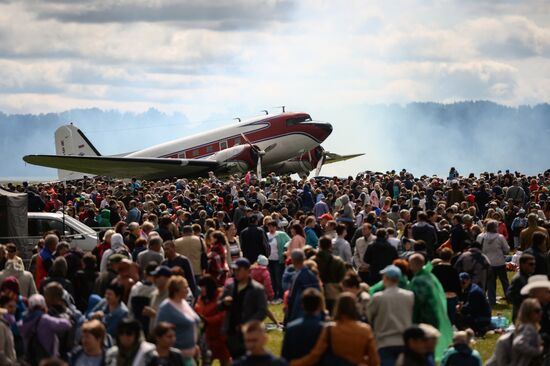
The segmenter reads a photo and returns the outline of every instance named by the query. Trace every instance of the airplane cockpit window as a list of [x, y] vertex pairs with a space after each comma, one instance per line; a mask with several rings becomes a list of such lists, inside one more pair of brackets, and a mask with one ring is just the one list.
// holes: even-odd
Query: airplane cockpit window
[[287, 119], [286, 121], [286, 125], [289, 126], [294, 126], [304, 122], [308, 122], [312, 121], [311, 117], [308, 115], [303, 115], [305, 116], [301, 116]]

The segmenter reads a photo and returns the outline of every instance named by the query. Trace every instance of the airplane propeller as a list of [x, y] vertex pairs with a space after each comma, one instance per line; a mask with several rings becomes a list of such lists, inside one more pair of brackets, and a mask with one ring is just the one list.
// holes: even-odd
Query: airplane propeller
[[326, 151], [320, 146], [319, 145], [319, 150], [321, 154], [321, 156], [318, 161], [316, 167], [315, 172], [315, 176], [319, 176], [321, 171], [321, 169], [325, 161], [326, 157]]
[[248, 138], [242, 133], [241, 132], [241, 136], [245, 142], [249, 144], [253, 150], [257, 153], [258, 157], [257, 168], [256, 166], [257, 171], [256, 174], [259, 180], [263, 179], [262, 178], [262, 159], [268, 149], [270, 150], [274, 148], [275, 144], [270, 145], [266, 150], [262, 150], [258, 148], [258, 146], [252, 144]]

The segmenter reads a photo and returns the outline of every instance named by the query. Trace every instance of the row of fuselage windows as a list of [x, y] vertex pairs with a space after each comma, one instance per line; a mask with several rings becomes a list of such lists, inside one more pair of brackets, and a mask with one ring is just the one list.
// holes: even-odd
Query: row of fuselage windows
[[[216, 142], [196, 149], [185, 151], [170, 157], [175, 158], [195, 158], [206, 154], [210, 154], [217, 151], [223, 150], [229, 147], [235, 146], [241, 144], [241, 138], [239, 137], [230, 139], [221, 141], [222, 142]], [[304, 122], [313, 121], [309, 115], [306, 115], [287, 119], [286, 122], [287, 127], [294, 126]]]
[[205, 146], [196, 149], [188, 150], [169, 157], [176, 158], [195, 158], [202, 155], [209, 154], [234, 146], [241, 144], [241, 138], [239, 137], [230, 139], [221, 141], [222, 142], [215, 142]]

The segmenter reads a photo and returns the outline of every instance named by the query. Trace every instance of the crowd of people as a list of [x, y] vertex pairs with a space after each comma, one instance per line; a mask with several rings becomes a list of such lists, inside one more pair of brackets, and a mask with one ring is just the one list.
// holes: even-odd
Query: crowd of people
[[[157, 181], [128, 181], [88, 178], [68, 183], [6, 185], [5, 189], [28, 194], [29, 211], [64, 212], [99, 232], [96, 249], [87, 253], [55, 231], [46, 231], [31, 258], [19, 258], [20, 248], [12, 242], [0, 246], [0, 365], [65, 365], [88, 366], [210, 365], [215, 359], [221, 365], [400, 365], [482, 365], [480, 354], [474, 349], [473, 340], [493, 330], [507, 327], [501, 316], [492, 317], [496, 305], [512, 305], [511, 327], [500, 337], [488, 365], [550, 365], [550, 284], [549, 277], [550, 171], [531, 176], [509, 171], [462, 176], [453, 167], [447, 177], [415, 176], [409, 172], [366, 172], [355, 177], [298, 179], [270, 175], [260, 180], [250, 172], [243, 177], [232, 176], [220, 181], [212, 172], [204, 179], [169, 179]], [[284, 333], [280, 355], [269, 352], [267, 328]], [[505, 296], [497, 296], [497, 281]]]

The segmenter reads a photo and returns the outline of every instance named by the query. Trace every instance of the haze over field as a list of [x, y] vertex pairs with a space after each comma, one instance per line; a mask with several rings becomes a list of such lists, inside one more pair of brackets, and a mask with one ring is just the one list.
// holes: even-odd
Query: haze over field
[[[310, 112], [314, 118], [334, 123], [335, 131], [323, 146], [339, 154], [366, 152], [367, 156], [323, 169], [323, 174], [348, 175], [364, 169], [382, 170], [408, 168], [417, 173], [445, 173], [452, 164], [462, 172], [512, 168], [534, 173], [548, 168], [547, 136], [550, 95], [550, 4], [542, 0], [444, 0], [348, 1], [344, 3], [312, 0], [82, 0], [68, 1], [0, 0], [0, 112], [0, 150], [4, 161], [0, 168], [0, 177], [55, 177], [55, 170], [24, 165], [20, 158], [26, 153], [53, 153], [53, 131], [60, 125], [73, 120], [105, 154], [123, 152], [228, 123], [234, 117], [247, 117], [283, 104], [289, 110]], [[470, 104], [469, 100], [487, 100], [492, 102]]]

